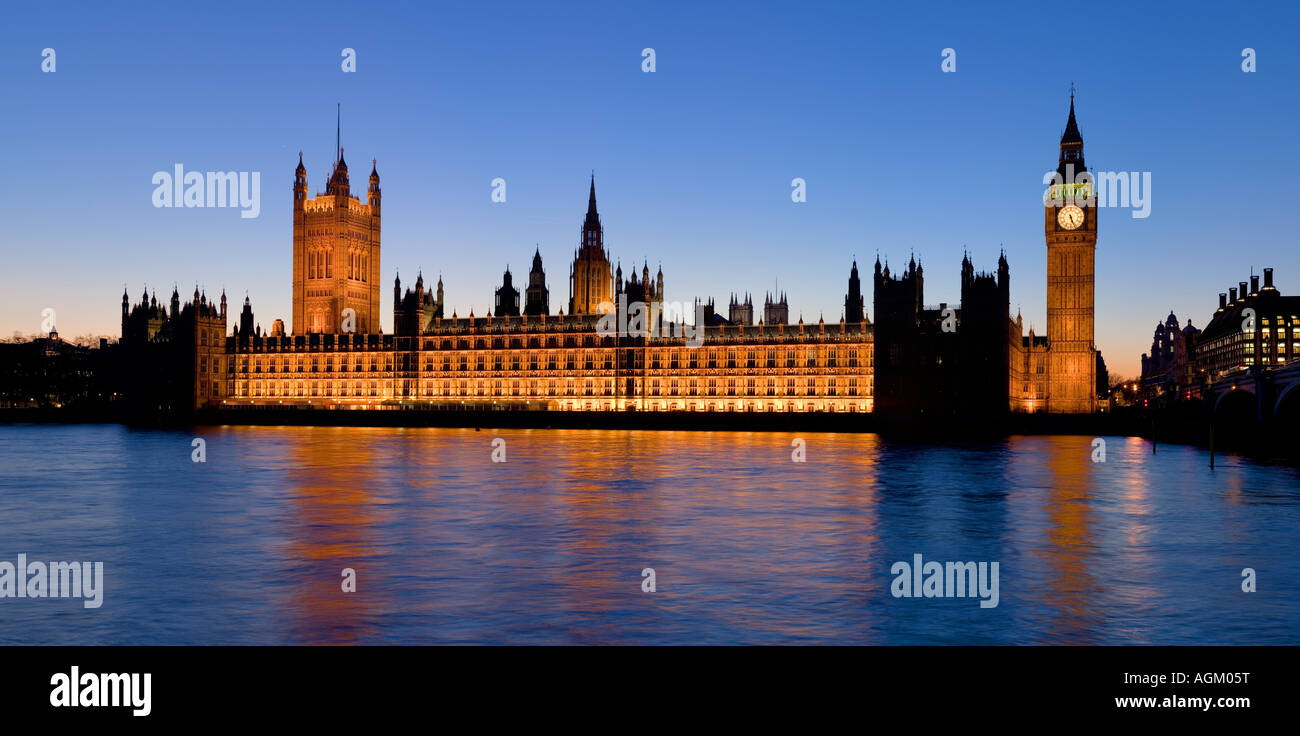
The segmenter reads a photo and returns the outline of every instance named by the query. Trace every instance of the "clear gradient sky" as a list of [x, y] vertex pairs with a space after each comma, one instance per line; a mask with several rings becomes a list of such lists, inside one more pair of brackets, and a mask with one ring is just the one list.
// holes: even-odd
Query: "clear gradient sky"
[[[857, 255], [870, 311], [870, 269], [877, 253], [900, 265], [915, 251], [926, 267], [926, 303], [957, 302], [959, 261], [968, 248], [978, 269], [993, 270], [1001, 246], [1012, 265], [1012, 308], [1041, 331], [1045, 322], [1042, 175], [1054, 166], [1073, 84], [1089, 168], [1152, 173], [1151, 216], [1136, 220], [1121, 208], [1101, 211], [1097, 255], [1096, 341], [1113, 374], [1134, 375], [1155, 323], [1171, 310], [1202, 327], [1227, 287], [1270, 265], [1284, 294], [1300, 292], [1300, 255], [1296, 235], [1298, 11], [1295, 3], [732, 3], [316, 3], [15, 4], [0, 27], [1, 246], [6, 274], [0, 296], [0, 334], [39, 332], [42, 308], [53, 307], [62, 335], [117, 334], [123, 285], [135, 299], [142, 289], [227, 292], [234, 306], [249, 293], [260, 324], [291, 316], [291, 181], [302, 149], [312, 194], [322, 188], [335, 150], [335, 103], [342, 103], [342, 139], [357, 190], [376, 157], [384, 191], [382, 253], [384, 330], [391, 330], [391, 278], [444, 277], [450, 309], [484, 313], [507, 263], [521, 282], [537, 243], [547, 266], [553, 312], [568, 303], [568, 273], [594, 168], [607, 248], [624, 267], [662, 264], [669, 301], [750, 291], [758, 302], [775, 285], [789, 294], [793, 319], [839, 321], [850, 261]], [[243, 220], [236, 209], [154, 209], [152, 175], [178, 164], [196, 171], [261, 171], [261, 217]], [[490, 181], [507, 180], [507, 203], [492, 204]], [[791, 202], [792, 178], [807, 180], [807, 203]], [[1242, 48], [1256, 49], [1258, 72], [1242, 73]], [[42, 48], [56, 49], [56, 73], [41, 72]], [[357, 50], [357, 72], [340, 70], [344, 47]], [[956, 49], [957, 72], [941, 72], [943, 48]], [[656, 49], [656, 72], [640, 71], [645, 47]]]

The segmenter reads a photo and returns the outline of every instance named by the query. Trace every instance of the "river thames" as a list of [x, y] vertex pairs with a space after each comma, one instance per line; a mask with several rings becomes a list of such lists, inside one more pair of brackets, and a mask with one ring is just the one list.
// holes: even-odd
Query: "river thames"
[[[0, 644], [1098, 644], [1300, 644], [1300, 469], [1221, 455], [1213, 472], [1203, 450], [1107, 437], [1105, 462], [1096, 462], [1090, 436], [1013, 437], [1001, 442], [935, 445], [896, 442], [865, 434], [280, 427], [211, 427], [187, 431], [134, 429], [115, 425], [0, 425], [0, 560], [103, 561], [103, 606], [89, 610], [75, 599], [0, 597]], [[894, 597], [892, 566], [919, 554], [927, 561], [999, 562], [998, 605], [984, 608], [977, 597]], [[1243, 569], [1254, 569], [1256, 592], [1243, 592]], [[343, 592], [344, 569], [355, 570], [356, 592]], [[645, 568], [654, 569], [655, 592], [642, 591]], [[194, 438], [203, 439], [204, 462], [195, 462]]]

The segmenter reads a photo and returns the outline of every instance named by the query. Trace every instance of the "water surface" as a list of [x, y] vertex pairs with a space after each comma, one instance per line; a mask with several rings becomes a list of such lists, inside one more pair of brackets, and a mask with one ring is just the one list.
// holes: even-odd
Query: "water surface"
[[[1300, 643], [1300, 572], [1295, 535], [1300, 526], [1300, 470], [1222, 456], [1213, 472], [1203, 451], [1130, 439], [1108, 437], [1106, 463], [1093, 463], [1089, 437], [1026, 437], [969, 445], [902, 444], [856, 434], [267, 427], [212, 427], [189, 432], [102, 426], [0, 426], [0, 559], [99, 560], [105, 568], [104, 604], [93, 611], [72, 600], [0, 599], [0, 644], [198, 644], [475, 643], [1233, 644]], [[918, 553], [934, 561], [999, 561], [999, 606], [985, 609], [973, 598], [894, 598], [890, 565]], [[1258, 592], [1241, 591], [1242, 568], [1257, 570]], [[655, 569], [657, 592], [641, 592], [641, 570]], [[344, 567], [357, 573], [356, 593], [340, 590]], [[206, 441], [206, 463], [191, 462], [195, 436]], [[806, 442], [806, 463], [792, 462], [792, 439]], [[505, 462], [492, 463], [493, 439], [505, 440]]]

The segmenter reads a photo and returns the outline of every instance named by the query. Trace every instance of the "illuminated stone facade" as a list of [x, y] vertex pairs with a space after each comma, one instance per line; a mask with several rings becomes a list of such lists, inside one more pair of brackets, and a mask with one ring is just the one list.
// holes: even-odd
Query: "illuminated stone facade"
[[[592, 182], [587, 212], [571, 272], [570, 315], [541, 312], [547, 291], [539, 253], [535, 253], [529, 284], [531, 314], [517, 315], [517, 291], [507, 279], [497, 296], [508, 295], [508, 306], [494, 315], [444, 318], [441, 278], [435, 299], [418, 277], [414, 289], [402, 290], [400, 279], [394, 281], [394, 335], [378, 335], [377, 322], [356, 303], [331, 291], [329, 308], [358, 305], [356, 333], [313, 329], [320, 324], [308, 317], [309, 330], [267, 335], [245, 328], [226, 340], [229, 394], [207, 403], [225, 407], [303, 405], [348, 408], [460, 409], [465, 408], [638, 411], [871, 412], [873, 403], [871, 324], [862, 322], [737, 324], [710, 319], [700, 342], [663, 334], [661, 322], [642, 335], [606, 334], [598, 329], [604, 305], [643, 302], [655, 315], [663, 314], [663, 269], [652, 278], [647, 266], [627, 280], [611, 274]], [[298, 220], [312, 209], [301, 204], [305, 185], [301, 164], [295, 179], [295, 326], [302, 315], [327, 314], [322, 295], [298, 291], [300, 245], [337, 242], [330, 233], [341, 206], [357, 214], [344, 222], [363, 225], [372, 212], [346, 195], [346, 166], [340, 159], [319, 221], [306, 220], [306, 230], [325, 229], [303, 241]], [[378, 179], [372, 174], [373, 237], [354, 231], [339, 243], [366, 243], [378, 263]], [[354, 285], [330, 273], [326, 259], [325, 288]], [[311, 269], [303, 282], [314, 284]]]
[[1031, 326], [1028, 335], [1024, 334], [1023, 319], [1019, 314], [1010, 326], [1009, 341], [1010, 363], [1009, 397], [1011, 411], [1031, 413], [1046, 411], [1049, 386], [1047, 378], [1048, 356], [1048, 344], [1046, 336], [1037, 336]]
[[574, 315], [598, 315], [600, 304], [613, 301], [612, 291], [614, 282], [612, 277], [608, 255], [604, 247], [603, 230], [597, 209], [593, 174], [590, 191], [588, 210], [580, 234], [580, 244], [575, 254], [570, 276], [571, 297], [569, 303], [569, 314]]
[[361, 408], [493, 408], [508, 409], [686, 411], [802, 411], [869, 412], [872, 408], [872, 353], [870, 324], [719, 326], [707, 328], [702, 346], [689, 348], [683, 338], [621, 337], [598, 334], [594, 316], [489, 317], [440, 319], [419, 335], [314, 335], [231, 339], [232, 394], [225, 404], [269, 406], [299, 404]]
[[[1096, 373], [1097, 357], [1094, 344], [1095, 254], [1097, 235], [1097, 209], [1095, 196], [1084, 202], [1046, 202], [1044, 220], [1047, 254], [1047, 318], [1046, 411], [1054, 413], [1090, 413], [1096, 408]], [[1068, 122], [1060, 143], [1058, 173], [1067, 183], [1086, 172], [1082, 138], [1077, 126], [1072, 96]], [[1032, 355], [1033, 347], [1032, 343], [1026, 348], [1027, 355]]]
[[308, 199], [305, 167], [301, 159], [295, 172], [293, 191], [293, 301], [292, 334], [333, 333], [349, 330], [361, 335], [380, 332], [380, 189], [377, 169], [372, 168], [366, 202], [351, 194], [347, 167], [341, 148], [324, 193]]
[[[726, 320], [713, 312], [711, 298], [695, 320], [703, 329], [702, 342], [668, 334], [655, 315], [645, 334], [611, 334], [598, 326], [611, 305], [646, 304], [650, 315], [666, 314], [663, 272], [612, 273], [592, 180], [587, 211], [570, 271], [569, 314], [552, 315], [539, 249], [522, 296], [507, 273], [488, 316], [445, 316], [442, 279], [433, 293], [418, 277], [412, 290], [394, 282], [394, 334], [381, 334], [379, 318], [379, 177], [373, 169], [366, 203], [351, 195], [341, 149], [324, 194], [307, 199], [305, 171], [300, 159], [293, 183], [293, 329], [287, 333], [279, 319], [269, 335], [254, 328], [247, 299], [240, 327], [221, 346], [194, 333], [194, 406], [309, 406], [429, 409], [489, 408], [612, 411], [915, 412], [928, 399], [943, 398], [921, 414], [949, 412], [989, 415], [1010, 411], [1090, 412], [1095, 409], [1098, 355], [1093, 345], [1093, 292], [1096, 207], [1088, 203], [1071, 219], [1054, 203], [1046, 203], [1048, 333], [1024, 335], [1021, 317], [1009, 318], [1009, 268], [1001, 257], [995, 274], [976, 274], [968, 259], [963, 261], [961, 306], [934, 310], [921, 304], [920, 265], [915, 265], [916, 292], [891, 298], [880, 290], [894, 282], [877, 262], [876, 326], [867, 317], [855, 262], [840, 323], [790, 324], [787, 300], [766, 299], [763, 319], [755, 325], [752, 299], [734, 300]], [[1082, 140], [1075, 121], [1072, 101], [1059, 164], [1083, 172]], [[212, 328], [225, 332], [224, 306], [212, 311]], [[349, 308], [356, 316], [350, 333], [343, 316]], [[150, 330], [148, 315], [140, 311], [142, 331]], [[879, 326], [884, 302], [887, 328]], [[957, 331], [949, 336], [946, 314]], [[877, 356], [880, 339], [889, 349]]]

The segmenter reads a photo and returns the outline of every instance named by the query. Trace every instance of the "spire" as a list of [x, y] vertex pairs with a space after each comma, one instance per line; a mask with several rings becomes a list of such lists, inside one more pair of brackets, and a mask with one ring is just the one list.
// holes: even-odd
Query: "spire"
[[1075, 183], [1079, 175], [1087, 171], [1083, 153], [1084, 144], [1077, 125], [1074, 106], [1074, 95], [1072, 86], [1069, 115], [1066, 127], [1061, 138], [1057, 173], [1063, 183]]
[[1082, 138], [1076, 122], [1074, 103], [1074, 91], [1072, 85], [1070, 99], [1070, 106], [1067, 124], [1061, 139], [1061, 144], [1070, 143], [1077, 143], [1082, 144]]
[[603, 231], [597, 209], [593, 172], [590, 185], [588, 209], [582, 227], [579, 249], [575, 254], [575, 260], [579, 259], [579, 252], [583, 259], [595, 259], [607, 262], [607, 256], [604, 252], [603, 243]]
[[378, 207], [381, 192], [380, 187], [380, 179], [377, 170], [377, 160], [372, 158], [372, 170], [369, 177], [369, 182], [367, 202], [373, 207]]
[[337, 103], [336, 116], [336, 165], [342, 160], [341, 137], [341, 103]]

